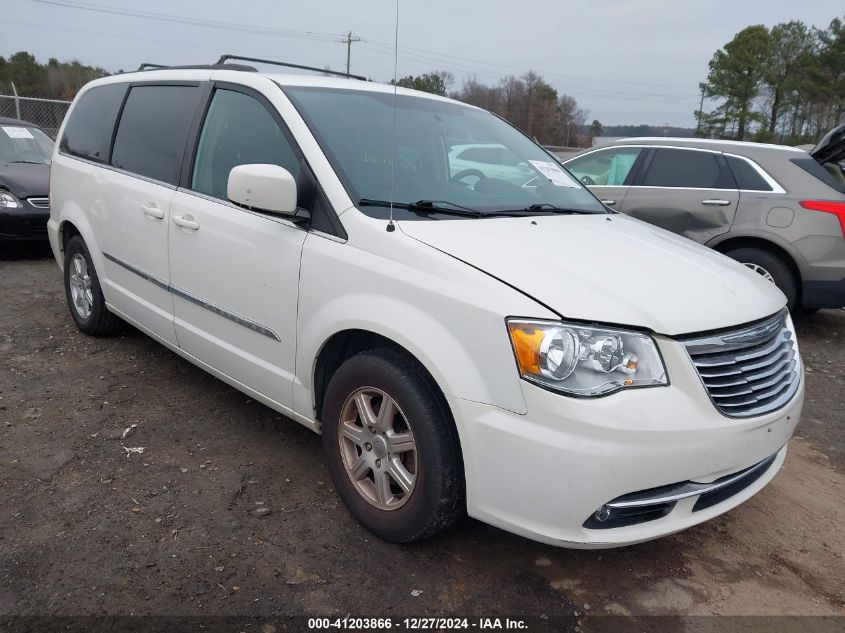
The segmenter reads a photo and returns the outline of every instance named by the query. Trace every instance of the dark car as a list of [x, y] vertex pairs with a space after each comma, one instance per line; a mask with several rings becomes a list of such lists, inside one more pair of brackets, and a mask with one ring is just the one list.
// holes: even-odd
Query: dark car
[[47, 222], [49, 218], [49, 183], [50, 165], [54, 142], [50, 136], [33, 124], [16, 119], [0, 117], [0, 241], [11, 240], [43, 240], [47, 238]]

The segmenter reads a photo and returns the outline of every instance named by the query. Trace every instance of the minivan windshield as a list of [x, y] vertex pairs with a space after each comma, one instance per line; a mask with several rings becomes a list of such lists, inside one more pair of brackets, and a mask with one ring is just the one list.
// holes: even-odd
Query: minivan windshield
[[1, 124], [0, 129], [0, 161], [7, 163], [23, 163], [50, 164], [54, 141], [45, 133], [36, 127], [6, 124]]
[[303, 117], [352, 198], [364, 212], [383, 215], [384, 201], [391, 201], [417, 212], [441, 210], [462, 216], [510, 213], [608, 213], [607, 209], [541, 147], [506, 122], [487, 111], [449, 101], [400, 94], [395, 96], [396, 140], [394, 149], [394, 93], [315, 87], [284, 87], [285, 92]]

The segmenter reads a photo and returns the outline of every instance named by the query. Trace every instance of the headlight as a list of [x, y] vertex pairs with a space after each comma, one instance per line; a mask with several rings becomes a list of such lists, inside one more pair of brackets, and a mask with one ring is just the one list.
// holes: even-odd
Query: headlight
[[523, 378], [561, 392], [579, 396], [595, 396], [604, 395], [626, 388], [669, 384], [666, 371], [653, 339], [644, 333], [612, 328], [590, 327], [562, 322], [509, 319], [507, 325], [520, 373]]
[[0, 192], [0, 208], [17, 208], [22, 206], [20, 202], [14, 196], [7, 192]]

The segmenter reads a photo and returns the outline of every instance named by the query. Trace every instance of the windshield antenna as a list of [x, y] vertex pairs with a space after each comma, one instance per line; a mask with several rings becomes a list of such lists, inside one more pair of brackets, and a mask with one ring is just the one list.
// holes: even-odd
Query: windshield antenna
[[397, 92], [398, 70], [398, 44], [399, 22], [399, 0], [396, 0], [395, 28], [394, 51], [394, 70], [393, 85], [394, 89], [393, 102], [393, 129], [392, 150], [391, 173], [391, 189], [390, 200], [389, 221], [386, 229], [389, 233], [395, 231], [393, 213], [395, 194], [396, 169], [397, 151]]

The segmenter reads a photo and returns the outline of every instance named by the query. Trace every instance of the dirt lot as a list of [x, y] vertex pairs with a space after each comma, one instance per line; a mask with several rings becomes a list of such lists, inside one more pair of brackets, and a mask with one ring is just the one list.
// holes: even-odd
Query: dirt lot
[[[808, 371], [806, 411], [782, 472], [756, 498], [718, 519], [672, 537], [624, 549], [600, 551], [560, 550], [534, 543], [470, 520], [443, 536], [416, 546], [394, 546], [373, 538], [350, 518], [332, 489], [316, 435], [233, 390], [136, 331], [101, 340], [79, 334], [66, 311], [58, 270], [45, 252], [7, 252], [0, 273], [0, 614], [321, 615], [497, 614], [506, 615], [691, 614], [800, 614], [845, 615], [845, 457], [845, 311], [823, 311], [799, 320], [799, 337]], [[270, 515], [254, 517], [256, 508], [271, 508]]]

